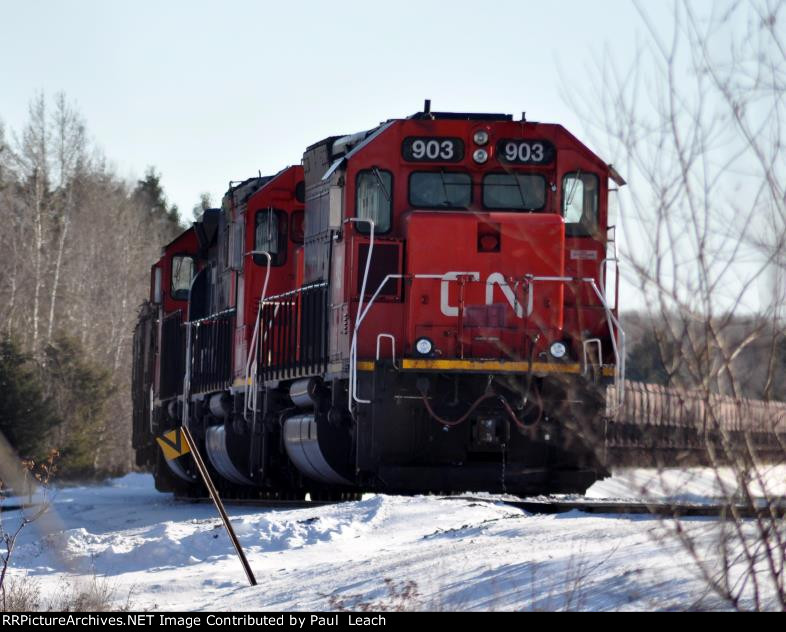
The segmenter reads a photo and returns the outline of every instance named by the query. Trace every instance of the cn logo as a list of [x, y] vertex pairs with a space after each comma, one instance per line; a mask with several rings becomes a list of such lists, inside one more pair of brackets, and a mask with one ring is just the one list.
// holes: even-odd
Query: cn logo
[[[486, 281], [486, 292], [485, 299], [486, 305], [493, 305], [495, 286], [499, 288], [519, 319], [524, 319], [524, 305], [517, 299], [514, 289], [510, 287], [505, 278], [500, 272], [490, 273]], [[469, 277], [472, 281], [480, 282], [480, 272], [465, 272], [451, 271], [441, 277], [440, 308], [443, 315], [450, 317], [458, 317], [458, 307], [450, 305], [449, 290], [451, 282], [455, 282], [460, 277]], [[533, 310], [532, 302], [528, 300], [527, 311], [527, 316], [531, 315]]]

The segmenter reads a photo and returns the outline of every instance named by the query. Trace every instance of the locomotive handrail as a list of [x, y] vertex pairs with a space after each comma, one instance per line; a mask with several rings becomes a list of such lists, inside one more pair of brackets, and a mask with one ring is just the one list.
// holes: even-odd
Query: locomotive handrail
[[352, 413], [352, 402], [370, 404], [371, 400], [362, 400], [357, 397], [357, 339], [359, 330], [361, 325], [383, 288], [389, 280], [409, 278], [436, 279], [443, 279], [445, 275], [433, 274], [417, 274], [413, 275], [393, 274], [388, 274], [382, 281], [366, 305], [365, 309], [361, 310], [361, 303], [358, 307], [358, 315], [356, 319], [356, 325], [353, 331], [352, 342], [350, 351], [349, 384], [349, 388], [350, 394], [348, 406], [350, 413]]
[[275, 304], [281, 299], [288, 298], [310, 290], [325, 287], [329, 284], [323, 281], [313, 283], [299, 288], [266, 298], [264, 303], [268, 305]]
[[236, 308], [230, 308], [209, 316], [186, 323], [187, 331], [187, 362], [188, 392], [184, 392], [184, 399], [189, 399], [193, 390], [201, 394], [207, 390], [224, 390], [231, 377], [231, 343], [236, 313]]
[[[348, 218], [346, 221], [350, 223], [368, 223], [370, 228], [369, 235], [369, 247], [366, 259], [366, 263], [358, 303], [355, 327], [352, 342], [352, 347], [350, 351], [350, 363], [355, 365], [350, 367], [350, 396], [349, 401], [350, 413], [353, 399], [358, 403], [371, 403], [370, 401], [358, 399], [356, 393], [356, 365], [357, 343], [357, 331], [362, 321], [361, 316], [363, 303], [374, 246], [375, 224], [373, 220], [366, 218]], [[355, 384], [352, 383], [353, 378], [354, 373]], [[381, 288], [378, 289], [374, 296], [378, 293]]]
[[199, 276], [198, 272], [192, 279], [189, 288], [187, 317], [185, 322], [186, 330], [186, 345], [185, 368], [183, 383], [183, 390], [182, 394], [183, 400], [182, 408], [181, 425], [188, 429], [189, 413], [189, 404], [191, 380], [191, 338], [192, 324], [190, 320], [191, 300], [194, 285]]
[[616, 232], [617, 225], [611, 225], [607, 227], [607, 233], [606, 237], [607, 243], [613, 244], [614, 248], [614, 256], [617, 257]]
[[[593, 278], [579, 278], [559, 276], [543, 276], [525, 275], [528, 285], [528, 309], [534, 305], [534, 282], [557, 282], [564, 283], [580, 281], [589, 284], [600, 301], [604, 309], [611, 339], [615, 362], [615, 385], [618, 396], [618, 403], [615, 411], [621, 407], [624, 400], [624, 387], [626, 335], [619, 321], [612, 312], [604, 295], [599, 289]], [[357, 397], [357, 341], [359, 329], [382, 289], [390, 280], [407, 278], [414, 279], [435, 279], [444, 280], [444, 275], [436, 274], [389, 274], [382, 281], [363, 309], [359, 306], [350, 350], [349, 385], [350, 396], [348, 406], [350, 413], [352, 412], [352, 402], [363, 404], [370, 404], [371, 400], [363, 400]], [[620, 337], [622, 354], [617, 343], [615, 333], [615, 325]]]
[[[605, 310], [612, 346], [615, 356], [615, 386], [618, 386], [618, 400], [616, 408], [611, 412], [615, 412], [621, 408], [624, 403], [626, 362], [626, 334], [620, 322], [613, 313], [606, 300], [605, 295], [597, 285], [593, 279], [586, 279], [601, 302]], [[613, 325], [615, 326], [620, 337], [621, 349], [621, 353], [618, 347]]]
[[380, 357], [381, 343], [382, 338], [391, 340], [392, 356], [392, 363], [394, 368], [398, 369], [396, 362], [396, 341], [395, 337], [391, 334], [385, 333], [379, 333], [377, 337], [376, 346], [376, 361], [379, 361]]
[[604, 291], [605, 296], [606, 284], [606, 279], [605, 277], [606, 267], [609, 262], [613, 262], [615, 265], [616, 274], [615, 272], [614, 295], [614, 305], [617, 306], [618, 300], [619, 272], [619, 265], [620, 259], [617, 256], [604, 258], [601, 262], [599, 270], [599, 278], [600, 286]]
[[[255, 325], [251, 341], [250, 341], [244, 377], [244, 386], [248, 389], [250, 386], [250, 394], [247, 389], [244, 401], [244, 416], [248, 421], [248, 412], [252, 412], [252, 419], [255, 419], [257, 407], [257, 390], [256, 386], [257, 368], [257, 342], [259, 334], [260, 324], [263, 304], [266, 296], [272, 263], [272, 258], [269, 252], [265, 251], [250, 251], [245, 255], [261, 255], [266, 257], [266, 273], [262, 291], [261, 293]], [[251, 373], [251, 383], [249, 386], [249, 375]], [[254, 368], [253, 373], [251, 370], [252, 363]]]
[[163, 316], [162, 321], [167, 321], [179, 316], [182, 317], [183, 310], [182, 309], [178, 309]]
[[[559, 282], [563, 283], [574, 282], [583, 282], [589, 285], [603, 306], [605, 313], [615, 360], [615, 385], [618, 398], [617, 407], [611, 412], [615, 412], [622, 406], [624, 399], [625, 360], [626, 338], [624, 330], [609, 306], [604, 294], [598, 287], [594, 278], [545, 276], [525, 275], [528, 282], [528, 306], [534, 305], [534, 282]], [[622, 354], [616, 340], [615, 328], [619, 332]]]
[[159, 345], [162, 351], [160, 357], [160, 369], [158, 387], [158, 400], [165, 400], [182, 393], [182, 377], [184, 369], [185, 353], [185, 339], [183, 333], [183, 310], [179, 309], [164, 316], [161, 320], [161, 332]]
[[593, 345], [597, 345], [599, 362], [602, 362], [602, 342], [600, 338], [593, 338], [582, 341], [583, 357], [582, 375], [584, 376], [587, 374], [589, 366], [588, 357], [588, 348]]
[[[326, 362], [326, 352], [324, 348], [326, 337], [322, 336], [320, 351], [310, 343], [304, 343], [308, 349], [301, 349], [302, 336], [307, 335], [301, 331], [294, 333], [306, 321], [301, 322], [301, 310], [306, 310], [303, 316], [312, 326], [316, 326], [314, 309], [320, 314], [320, 318], [325, 316], [326, 305], [319, 306], [326, 300], [328, 284], [324, 280], [276, 295], [265, 298], [260, 304], [261, 314], [259, 331], [256, 341], [256, 353], [257, 373], [264, 374], [271, 380], [271, 373], [290, 373], [289, 377], [295, 376], [291, 373], [306, 367], [299, 364], [303, 362], [312, 366]], [[279, 326], [288, 332], [283, 338], [274, 336], [274, 332]], [[271, 339], [275, 349], [266, 345]], [[318, 299], [316, 304], [313, 297], [323, 297]], [[284, 318], [286, 322], [282, 323], [280, 317]]]
[[192, 321], [188, 321], [184, 324], [188, 325], [192, 325], [198, 327], [210, 322], [219, 320], [227, 316], [230, 316], [236, 313], [236, 307], [231, 307], [220, 312]]

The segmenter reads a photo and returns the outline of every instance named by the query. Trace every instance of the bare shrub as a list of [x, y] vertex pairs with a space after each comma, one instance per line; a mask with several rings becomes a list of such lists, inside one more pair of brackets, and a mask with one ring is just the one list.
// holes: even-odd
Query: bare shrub
[[4, 596], [0, 607], [0, 611], [5, 612], [28, 612], [38, 610], [41, 599], [40, 592], [40, 587], [37, 581], [26, 578], [10, 580], [7, 587], [4, 591]]
[[364, 595], [327, 595], [328, 603], [331, 610], [339, 611], [384, 612], [400, 612], [420, 609], [420, 594], [417, 583], [412, 580], [398, 581], [385, 577], [384, 582], [387, 595], [378, 599], [368, 601]]
[[117, 588], [107, 579], [94, 576], [87, 580], [69, 580], [65, 582], [62, 590], [57, 590], [46, 604], [46, 610], [61, 612], [91, 612], [126, 611], [132, 609], [131, 598], [131, 590], [126, 598], [125, 604], [121, 605], [116, 604]]
[[[6, 584], [7, 573], [18, 537], [24, 528], [40, 519], [48, 510], [50, 505], [46, 493], [52, 478], [56, 471], [55, 462], [59, 455], [56, 450], [52, 450], [46, 460], [40, 463], [29, 460], [22, 461], [21, 465], [24, 475], [16, 478], [18, 483], [23, 481], [27, 482], [30, 478], [35, 479], [43, 492], [39, 503], [27, 509], [22, 508], [21, 516], [13, 527], [7, 528], [0, 511], [0, 540], [6, 550], [0, 554], [0, 606], [5, 610], [8, 606]], [[18, 601], [24, 601], [32, 598], [31, 593], [21, 587], [17, 587], [14, 599]], [[0, 479], [0, 490], [4, 483]], [[17, 487], [21, 493], [22, 485]]]
[[[637, 289], [628, 295], [644, 313], [646, 352], [652, 356], [640, 364], [667, 385], [696, 392], [704, 407], [698, 423], [704, 439], [704, 460], [713, 468], [719, 499], [726, 507], [726, 516], [713, 526], [715, 536], [709, 547], [690, 520], [669, 522], [669, 535], [676, 538], [715, 599], [732, 609], [786, 609], [786, 531], [778, 498], [767, 478], [765, 460], [786, 463], [783, 435], [774, 434], [770, 446], [756, 445], [743, 414], [738, 425], [727, 423], [735, 409], [744, 411], [743, 397], [786, 400], [786, 311], [786, 198], [782, 175], [786, 170], [786, 43], [783, 30], [784, 2], [765, 0], [733, 0], [705, 5], [673, 0], [669, 27], [658, 27], [643, 3], [637, 4], [645, 35], [636, 58], [625, 68], [610, 53], [596, 63], [593, 96], [577, 106], [603, 139], [611, 139], [607, 152], [629, 179], [629, 191], [620, 198], [627, 280]], [[785, 432], [786, 419], [768, 419], [769, 430]], [[758, 512], [756, 519], [745, 519], [739, 507]], [[722, 474], [730, 468], [733, 484]], [[588, 111], [586, 103], [598, 104], [598, 109]]]
[[8, 582], [5, 601], [0, 607], [0, 611], [5, 612], [41, 611], [50, 612], [124, 612], [132, 609], [132, 591], [129, 591], [124, 603], [118, 603], [118, 590], [108, 579], [95, 576], [86, 579], [80, 578], [76, 579], [70, 578], [63, 579], [52, 593], [43, 593], [39, 580], [28, 576], [14, 579]]

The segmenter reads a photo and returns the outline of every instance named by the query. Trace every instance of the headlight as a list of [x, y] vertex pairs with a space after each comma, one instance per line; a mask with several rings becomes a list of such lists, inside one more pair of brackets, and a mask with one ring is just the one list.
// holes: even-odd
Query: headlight
[[551, 345], [550, 350], [550, 354], [556, 359], [562, 359], [567, 353], [567, 348], [565, 344], [561, 342], [556, 342]]
[[473, 158], [475, 162], [481, 164], [485, 163], [488, 159], [488, 152], [484, 149], [477, 149], [473, 154]]
[[418, 354], [425, 356], [430, 354], [433, 350], [433, 344], [431, 340], [427, 338], [421, 338], [416, 341], [415, 348]]
[[476, 144], [480, 145], [484, 145], [488, 142], [489, 138], [488, 133], [484, 130], [480, 130], [474, 133], [473, 139]]

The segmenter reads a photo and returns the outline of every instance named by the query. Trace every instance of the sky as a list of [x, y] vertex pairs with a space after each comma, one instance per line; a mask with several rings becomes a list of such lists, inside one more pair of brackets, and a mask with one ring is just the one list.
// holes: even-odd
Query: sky
[[[639, 12], [631, 0], [563, 0], [557, 3], [498, 0], [334, 2], [238, 0], [138, 0], [131, 2], [96, 0], [0, 0], [0, 119], [8, 130], [22, 130], [31, 98], [41, 91], [50, 97], [62, 91], [86, 120], [90, 135], [121, 176], [136, 181], [150, 165], [159, 171], [169, 201], [178, 205], [185, 222], [205, 191], [217, 206], [230, 181], [274, 172], [301, 161], [304, 148], [328, 136], [356, 132], [420, 111], [427, 98], [435, 111], [526, 112], [528, 120], [562, 123], [607, 162], [619, 164], [584, 116], [601, 116], [604, 105], [593, 102], [604, 58], [624, 68], [631, 64], [649, 35]], [[671, 2], [640, 2], [656, 31], [668, 33], [672, 23]], [[621, 249], [640, 250], [631, 240], [645, 232], [635, 227], [618, 232]], [[626, 305], [642, 308], [646, 299], [630, 284], [622, 289]], [[698, 13], [717, 6], [710, 0], [692, 0], [691, 5]]]
[[[208, 192], [217, 204], [229, 181], [272, 172], [300, 161], [304, 147], [327, 136], [364, 130], [386, 119], [407, 116], [422, 109], [424, 99], [431, 98], [434, 110], [527, 113], [527, 119], [561, 123], [581, 137], [584, 124], [564, 98], [591, 80], [587, 62], [607, 48], [622, 60], [632, 56], [643, 27], [634, 5], [626, 0], [536, 2], [530, 0], [473, 2], [461, 1], [290, 2], [181, 0], [118, 2], [87, 0], [0, 0], [0, 119], [13, 131], [23, 127], [31, 98], [39, 91], [51, 96], [61, 90], [85, 117], [90, 133], [123, 177], [138, 178], [150, 164], [160, 171], [167, 195], [188, 219], [202, 192]], [[655, 20], [669, 17], [655, 8]]]

